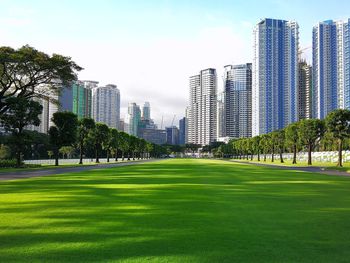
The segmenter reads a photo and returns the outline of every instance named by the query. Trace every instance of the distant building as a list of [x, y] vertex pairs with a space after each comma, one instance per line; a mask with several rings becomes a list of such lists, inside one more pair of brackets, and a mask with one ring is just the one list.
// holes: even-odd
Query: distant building
[[289, 124], [298, 120], [298, 105], [297, 101], [298, 91], [298, 62], [299, 40], [299, 25], [294, 21], [289, 21], [273, 19], [262, 19], [256, 26], [254, 30], [254, 45], [253, 70], [252, 101], [252, 112], [253, 136], [264, 134], [283, 128]]
[[123, 131], [124, 131], [125, 124], [124, 119], [120, 119], [119, 123], [118, 130]]
[[76, 81], [69, 87], [64, 88], [61, 94], [59, 99], [60, 107], [59, 107], [61, 111], [70, 111], [74, 113], [78, 116], [78, 119], [86, 118], [92, 116], [92, 83], [96, 83], [96, 87], [98, 82], [84, 81], [86, 82], [80, 81]]
[[151, 113], [150, 104], [149, 102], [145, 102], [142, 109], [142, 119], [145, 120], [150, 120], [151, 118]]
[[92, 89], [92, 116], [96, 122], [106, 123], [105, 124], [112, 128], [117, 128], [119, 124], [120, 118], [120, 94], [119, 90], [116, 85], [111, 84], [101, 87], [96, 87]]
[[199, 75], [190, 76], [189, 86], [190, 90], [190, 95], [188, 119], [188, 142], [191, 143], [203, 145], [207, 145], [216, 140], [217, 134], [217, 80], [216, 70], [210, 67], [209, 69], [201, 70]]
[[313, 109], [313, 117], [321, 119], [325, 118], [332, 110], [339, 108], [343, 108], [350, 109], [350, 24], [350, 18], [346, 21], [336, 21], [330, 20], [318, 23], [313, 29], [313, 74], [312, 78], [313, 84], [313, 101], [312, 105]]
[[179, 130], [176, 126], [172, 126], [170, 127], [166, 127], [166, 143], [169, 144], [174, 145], [178, 145], [179, 143]]
[[312, 67], [308, 65], [305, 61], [301, 61], [300, 63], [299, 61], [299, 71], [298, 78], [299, 76], [298, 95], [298, 112], [299, 116], [297, 120], [308, 119], [312, 118]]
[[186, 143], [186, 125], [187, 121], [186, 117], [183, 117], [183, 118], [179, 120], [179, 145], [185, 145]]
[[224, 117], [222, 117], [224, 122], [224, 132], [220, 134], [220, 137], [241, 138], [252, 137], [252, 66], [251, 62], [246, 64], [238, 65], [229, 65], [225, 67], [224, 84], [225, 91], [224, 100]]
[[217, 138], [221, 137], [226, 136], [226, 123], [225, 104], [225, 92], [220, 92], [217, 96]]
[[145, 128], [140, 131], [140, 137], [151, 143], [161, 145], [166, 143], [166, 132], [167, 131], [158, 129], [150, 128]]
[[138, 130], [139, 124], [141, 120], [141, 111], [139, 106], [135, 103], [129, 103], [128, 108], [127, 121], [129, 128], [127, 133], [134, 136], [138, 136]]

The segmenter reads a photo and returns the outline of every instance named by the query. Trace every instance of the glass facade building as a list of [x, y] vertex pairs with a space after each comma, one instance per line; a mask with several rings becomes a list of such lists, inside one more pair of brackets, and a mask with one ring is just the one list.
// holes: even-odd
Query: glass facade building
[[268, 133], [283, 128], [289, 124], [298, 120], [298, 107], [297, 102], [298, 88], [298, 59], [299, 37], [299, 25], [294, 21], [289, 21], [273, 19], [264, 19], [258, 23], [254, 29], [254, 51], [252, 75], [253, 82], [252, 87], [252, 136]]
[[222, 137], [239, 138], [252, 137], [252, 66], [251, 62], [246, 64], [238, 65], [233, 66], [229, 65], [225, 67], [224, 83], [225, 91], [224, 101], [225, 123], [225, 127], [224, 129], [225, 133]]

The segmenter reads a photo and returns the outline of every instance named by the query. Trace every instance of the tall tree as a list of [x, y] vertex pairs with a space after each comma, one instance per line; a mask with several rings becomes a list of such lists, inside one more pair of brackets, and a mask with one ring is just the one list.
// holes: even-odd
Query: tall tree
[[0, 47], [0, 115], [6, 112], [12, 102], [7, 100], [12, 97], [20, 97], [29, 99], [35, 97], [47, 96], [53, 94], [58, 93], [62, 87], [77, 79], [77, 75], [76, 72], [83, 69], [69, 58], [58, 54], [49, 55], [39, 51], [27, 45], [16, 50], [10, 47]]
[[85, 149], [86, 146], [88, 142], [89, 134], [93, 132], [95, 127], [95, 123], [94, 119], [90, 118], [84, 118], [78, 121], [78, 143], [80, 154], [79, 152], [80, 161], [79, 159], [79, 164], [83, 164], [83, 157]]
[[299, 138], [298, 128], [299, 123], [291, 123], [285, 128], [285, 132], [286, 144], [292, 148], [293, 155], [293, 159], [292, 164], [296, 164], [296, 158], [298, 143], [300, 141]]
[[260, 143], [261, 139], [261, 136], [256, 136], [252, 138], [252, 144], [253, 152], [257, 154], [257, 160], [260, 161], [260, 155], [261, 147]]
[[274, 162], [275, 149], [276, 149], [278, 137], [278, 131], [274, 131], [270, 133], [269, 142], [270, 147], [271, 151], [271, 162]]
[[53, 150], [55, 158], [55, 165], [58, 166], [59, 164], [58, 160], [59, 158], [59, 149], [63, 146], [71, 146], [75, 143], [77, 138], [78, 120], [77, 115], [71, 112], [57, 112], [53, 114], [52, 121], [56, 126], [51, 126], [49, 130], [50, 142], [53, 147]]
[[282, 129], [278, 131], [277, 130], [276, 144], [279, 150], [280, 160], [281, 163], [284, 163], [283, 157], [283, 153], [285, 148], [285, 131], [286, 130]]
[[16, 97], [12, 97], [7, 99], [7, 111], [0, 115], [0, 121], [6, 130], [12, 134], [14, 140], [11, 140], [15, 147], [16, 154], [17, 166], [21, 166], [21, 155], [23, 152], [26, 137], [24, 132], [24, 128], [28, 125], [33, 125], [38, 126], [40, 123], [39, 115], [42, 111], [42, 106], [37, 102], [23, 98]]
[[99, 161], [100, 153], [102, 149], [102, 147], [109, 138], [109, 129], [107, 125], [102, 123], [96, 123], [96, 125], [93, 133], [93, 137], [95, 152], [96, 163], [97, 163], [101, 162]]
[[129, 150], [129, 134], [128, 134], [124, 132], [120, 132], [119, 135], [119, 148], [121, 152], [122, 156], [122, 161], [124, 161], [125, 157], [125, 152], [126, 154]]
[[343, 165], [342, 157], [343, 143], [345, 139], [350, 137], [350, 111], [346, 109], [337, 109], [327, 115], [325, 122], [327, 130], [329, 131], [338, 142], [338, 161], [337, 166], [342, 167]]
[[118, 155], [119, 139], [119, 131], [116, 129], [112, 128], [110, 131], [110, 146], [114, 153], [115, 157], [115, 161], [118, 161]]
[[318, 119], [304, 119], [299, 122], [299, 127], [298, 132], [300, 140], [302, 145], [306, 146], [308, 150], [308, 165], [312, 165], [312, 150], [313, 152], [315, 146], [322, 136], [324, 132], [324, 122]]

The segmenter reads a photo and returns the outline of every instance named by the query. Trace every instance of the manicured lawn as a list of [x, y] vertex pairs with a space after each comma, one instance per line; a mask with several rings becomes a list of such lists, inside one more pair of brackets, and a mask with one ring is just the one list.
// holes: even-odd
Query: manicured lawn
[[113, 262], [117, 261], [128, 262], [350, 262], [350, 178], [312, 174], [219, 161], [201, 160], [173, 160], [78, 173], [13, 181], [0, 182], [0, 262]]

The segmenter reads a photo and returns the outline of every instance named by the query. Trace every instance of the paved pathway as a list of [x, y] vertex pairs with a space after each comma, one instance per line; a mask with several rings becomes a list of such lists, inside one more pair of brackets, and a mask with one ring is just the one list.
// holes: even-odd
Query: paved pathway
[[287, 166], [270, 164], [251, 162], [247, 162], [241, 161], [231, 160], [229, 161], [244, 164], [250, 164], [258, 166], [271, 167], [287, 170], [295, 170], [308, 172], [315, 173], [319, 173], [328, 175], [343, 176], [350, 176], [350, 173], [344, 171], [332, 170], [328, 170], [324, 167], [314, 166]]
[[149, 162], [158, 161], [158, 159], [152, 159], [148, 160], [141, 160], [116, 163], [111, 163], [92, 165], [88, 165], [71, 167], [51, 168], [47, 169], [31, 170], [22, 171], [4, 172], [0, 172], [0, 180], [10, 180], [28, 178], [43, 176], [47, 176], [51, 175], [67, 173], [86, 171], [98, 169], [112, 168], [114, 167], [134, 165]]

